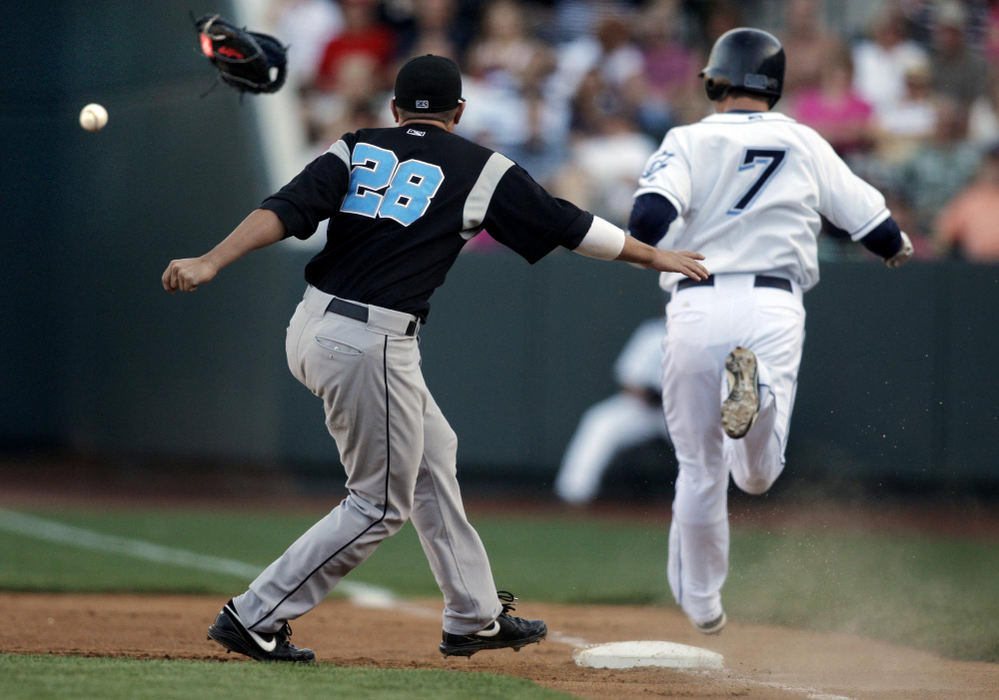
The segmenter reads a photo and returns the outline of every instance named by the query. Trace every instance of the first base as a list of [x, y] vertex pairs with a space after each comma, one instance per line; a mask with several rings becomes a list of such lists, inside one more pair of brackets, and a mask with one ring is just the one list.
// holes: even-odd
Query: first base
[[659, 667], [689, 669], [721, 669], [723, 665], [723, 656], [715, 652], [697, 647], [662, 641], [627, 641], [603, 644], [579, 649], [574, 652], [574, 658], [577, 665], [585, 667], [619, 669], [642, 667]]

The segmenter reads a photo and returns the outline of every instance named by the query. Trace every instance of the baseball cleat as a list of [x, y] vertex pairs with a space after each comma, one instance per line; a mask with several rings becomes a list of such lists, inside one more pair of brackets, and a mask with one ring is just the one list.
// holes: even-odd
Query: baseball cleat
[[227, 649], [261, 661], [304, 662], [315, 662], [315, 656], [311, 649], [298, 649], [287, 641], [291, 634], [291, 629], [287, 622], [280, 631], [272, 633], [257, 633], [246, 628], [239, 618], [231, 599], [219, 613], [214, 624], [209, 627], [208, 638], [215, 641]]
[[729, 393], [721, 407], [722, 426], [726, 434], [733, 439], [743, 438], [755, 422], [759, 409], [759, 395], [757, 361], [753, 352], [745, 348], [738, 347], [728, 354], [725, 364], [726, 378]]
[[699, 631], [704, 634], [709, 635], [719, 634], [727, 623], [727, 618], [724, 611], [717, 617], [704, 623], [699, 623], [690, 618], [692, 625]]
[[470, 656], [481, 650], [511, 648], [517, 651], [525, 645], [541, 641], [547, 634], [546, 624], [540, 620], [529, 620], [508, 615], [514, 608], [512, 603], [517, 598], [505, 591], [500, 591], [499, 596], [503, 604], [503, 610], [499, 617], [483, 630], [465, 635], [443, 632], [439, 650], [445, 656]]

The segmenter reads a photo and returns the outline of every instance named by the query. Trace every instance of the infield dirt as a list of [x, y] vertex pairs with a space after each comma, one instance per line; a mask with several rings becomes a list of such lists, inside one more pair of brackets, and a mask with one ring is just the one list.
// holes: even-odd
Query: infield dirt
[[[374, 668], [420, 668], [509, 674], [584, 698], [688, 697], [723, 698], [979, 698], [999, 698], [999, 664], [950, 661], [926, 652], [896, 647], [855, 636], [781, 629], [732, 621], [719, 637], [704, 637], [692, 630], [679, 612], [661, 607], [542, 605], [521, 600], [516, 614], [546, 619], [550, 630], [549, 640], [515, 651], [482, 652], [470, 658], [443, 658], [437, 650], [440, 633], [440, 602], [429, 600], [411, 602], [404, 611], [363, 608], [341, 600], [328, 600], [294, 624], [294, 643], [314, 649], [319, 663]], [[0, 593], [0, 653], [60, 654], [158, 659], [197, 659], [244, 662], [207, 639], [205, 633], [223, 601], [214, 597]], [[571, 652], [582, 644], [625, 640], [664, 640], [704, 647], [725, 655], [725, 668], [720, 671], [677, 671], [666, 669], [607, 670], [577, 667]]]

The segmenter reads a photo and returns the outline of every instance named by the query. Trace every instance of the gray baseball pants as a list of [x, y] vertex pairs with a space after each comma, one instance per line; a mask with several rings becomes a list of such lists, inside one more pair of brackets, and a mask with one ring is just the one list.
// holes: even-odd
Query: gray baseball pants
[[382, 540], [396, 532], [411, 518], [444, 600], [443, 630], [456, 634], [468, 634], [484, 628], [502, 612], [485, 549], [465, 514], [456, 475], [457, 438], [428, 390], [423, 377], [417, 337], [405, 335], [415, 316], [369, 305], [367, 323], [326, 311], [332, 296], [309, 285], [288, 326], [286, 344], [287, 359], [293, 375], [323, 401], [327, 427], [336, 442], [346, 472], [348, 496], [292, 544], [251, 583], [248, 591], [233, 600], [241, 619], [254, 631], [266, 633], [278, 630], [285, 621], [299, 617], [320, 603], [344, 576], [365, 560]]

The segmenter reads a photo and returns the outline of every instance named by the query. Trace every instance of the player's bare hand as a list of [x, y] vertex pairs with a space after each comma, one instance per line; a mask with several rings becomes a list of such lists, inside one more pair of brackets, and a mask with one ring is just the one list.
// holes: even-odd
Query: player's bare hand
[[695, 280], [703, 280], [709, 276], [708, 270], [697, 261], [705, 259], [702, 254], [688, 251], [673, 251], [656, 249], [656, 255], [647, 267], [663, 272], [677, 272]]
[[218, 267], [200, 257], [171, 260], [162, 277], [163, 288], [170, 293], [178, 291], [188, 292], [196, 290], [198, 286], [211, 280], [217, 275]]

